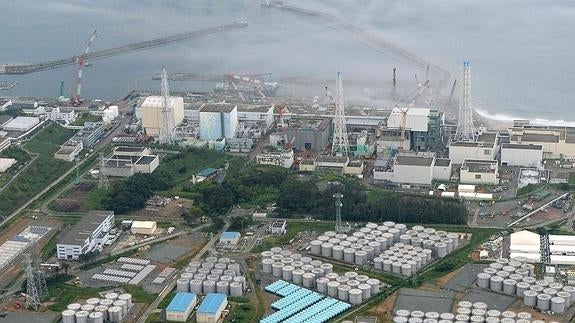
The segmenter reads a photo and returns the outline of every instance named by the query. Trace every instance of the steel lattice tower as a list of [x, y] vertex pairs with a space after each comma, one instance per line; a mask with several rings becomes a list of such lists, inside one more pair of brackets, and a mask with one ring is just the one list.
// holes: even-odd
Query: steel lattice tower
[[335, 203], [336, 213], [336, 217], [335, 232], [340, 233], [346, 233], [350, 231], [350, 225], [345, 225], [342, 220], [341, 213], [342, 202], [341, 199], [343, 198], [343, 194], [339, 193], [336, 193], [332, 196], [336, 199]]
[[460, 141], [471, 142], [476, 141], [476, 133], [473, 120], [473, 113], [471, 105], [470, 96], [470, 65], [468, 61], [464, 61], [463, 77], [463, 81], [461, 98], [459, 106], [459, 115], [457, 127], [456, 132], [454, 139], [456, 141]]
[[348, 156], [350, 151], [349, 143], [346, 125], [346, 121], [344, 107], [343, 86], [341, 78], [339, 72], [337, 73], [336, 90], [335, 106], [334, 127], [333, 139], [331, 155], [342, 156]]
[[30, 254], [26, 254], [26, 281], [27, 285], [26, 296], [26, 308], [31, 308], [35, 310], [38, 310], [40, 303], [40, 298], [35, 271], [32, 265], [32, 260]]
[[175, 125], [173, 124], [175, 120], [173, 108], [171, 104], [171, 99], [169, 90], [168, 77], [165, 67], [164, 69], [163, 67], [161, 77], [161, 93], [162, 101], [161, 119], [162, 117], [159, 138], [159, 143], [167, 145], [173, 145], [176, 139], [175, 136]]
[[101, 189], [108, 189], [109, 187], [109, 182], [107, 177], [104, 173], [105, 164], [105, 160], [103, 154], [104, 153], [100, 153], [100, 168], [99, 177], [98, 188]]

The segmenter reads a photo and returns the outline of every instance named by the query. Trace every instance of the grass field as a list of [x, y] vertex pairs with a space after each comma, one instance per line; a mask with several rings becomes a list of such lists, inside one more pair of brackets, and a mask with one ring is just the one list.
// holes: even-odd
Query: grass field
[[285, 245], [289, 243], [299, 232], [308, 231], [325, 232], [323, 231], [333, 230], [334, 224], [330, 223], [300, 222], [293, 222], [289, 221], [287, 227], [287, 231], [285, 235], [278, 236], [268, 237], [263, 240], [261, 244], [255, 246], [252, 250], [252, 252], [256, 253], [268, 250], [273, 247]]
[[74, 135], [75, 131], [68, 129], [62, 127], [54, 123], [51, 123], [38, 132], [34, 137], [23, 146], [29, 152], [52, 156], [59, 148], [59, 146], [65, 142]]
[[83, 298], [99, 297], [98, 293], [99, 289], [92, 288], [86, 287], [80, 287], [67, 284], [64, 282], [68, 279], [70, 279], [73, 277], [63, 277], [55, 281], [48, 282], [49, 297], [53, 299], [54, 304], [49, 307], [52, 311], [60, 312], [66, 309], [68, 304], [73, 303], [76, 299]]

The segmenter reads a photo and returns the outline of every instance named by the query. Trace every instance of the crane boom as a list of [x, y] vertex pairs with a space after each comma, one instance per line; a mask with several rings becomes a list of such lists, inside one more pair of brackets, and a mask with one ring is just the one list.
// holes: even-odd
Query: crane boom
[[81, 100], [80, 98], [82, 85], [83, 70], [85, 63], [86, 55], [88, 55], [92, 44], [96, 37], [96, 30], [91, 35], [85, 47], [84, 52], [80, 56], [76, 57], [76, 61], [78, 66], [77, 72], [76, 83], [76, 89], [73, 100], [74, 105], [80, 104]]

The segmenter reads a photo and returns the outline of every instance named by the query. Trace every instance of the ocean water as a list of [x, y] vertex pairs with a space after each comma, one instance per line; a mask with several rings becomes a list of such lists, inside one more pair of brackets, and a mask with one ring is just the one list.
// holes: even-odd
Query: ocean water
[[[242, 29], [101, 60], [86, 68], [83, 96], [113, 100], [136, 88], [152, 89], [159, 88], [159, 83], [150, 79], [165, 65], [169, 72], [224, 73], [270, 73], [283, 76], [311, 76], [315, 78], [333, 78], [339, 70], [345, 79], [391, 80], [391, 68], [398, 67], [399, 85], [409, 88], [416, 87], [414, 73], [423, 79], [424, 71], [391, 54], [375, 50], [319, 19], [301, 16], [280, 10], [262, 8], [259, 0], [200, 0], [140, 1], [86, 0], [16, 1], [0, 0], [3, 15], [0, 21], [0, 63], [38, 62], [77, 54], [93, 30], [99, 31], [92, 50], [104, 49], [128, 43], [239, 21], [249, 21], [249, 27]], [[389, 42], [450, 71], [452, 78], [460, 77], [462, 60], [472, 61], [472, 103], [483, 115], [503, 120], [516, 117], [574, 121], [573, 106], [575, 98], [575, 3], [571, 1], [495, 0], [362, 0], [284, 0], [289, 4], [325, 11], [345, 19]], [[72, 91], [75, 72], [73, 66], [54, 70], [19, 76], [1, 75], [0, 80], [13, 80], [21, 82], [11, 91], [1, 91], [0, 95], [57, 96], [61, 79], [65, 82], [67, 93]], [[348, 100], [370, 100], [374, 93], [359, 89], [345, 90]], [[193, 86], [210, 87], [205, 84], [174, 83], [170, 84], [173, 90], [185, 90]], [[313, 94], [323, 95], [323, 84], [306, 89]], [[433, 89], [437, 92], [447, 93], [447, 89]], [[375, 98], [372, 103], [377, 105], [382, 103]]]

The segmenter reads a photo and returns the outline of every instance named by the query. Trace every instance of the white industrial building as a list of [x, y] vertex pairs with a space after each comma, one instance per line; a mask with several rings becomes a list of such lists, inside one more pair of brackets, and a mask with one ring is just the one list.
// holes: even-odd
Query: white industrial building
[[114, 148], [113, 154], [105, 159], [104, 166], [101, 171], [108, 176], [128, 177], [138, 173], [152, 173], [159, 165], [159, 157], [156, 155], [152, 155], [152, 151], [146, 147], [119, 146]]
[[266, 165], [273, 165], [280, 166], [286, 168], [291, 168], [294, 162], [294, 154], [292, 149], [288, 149], [280, 152], [267, 152], [259, 154], [256, 157], [257, 164]]
[[219, 139], [220, 138], [232, 138], [235, 136], [238, 125], [238, 110], [236, 105], [227, 103], [220, 103], [216, 104], [212, 103], [208, 103], [201, 106], [199, 115], [200, 121], [200, 128], [199, 135], [201, 140], [206, 140], [210, 141]]
[[40, 119], [37, 117], [25, 117], [19, 116], [9, 121], [3, 125], [3, 130], [6, 131], [13, 131], [24, 132], [28, 131], [40, 123]]
[[219, 242], [225, 244], [238, 244], [241, 238], [241, 234], [239, 232], [227, 231], [222, 233], [219, 239]]
[[132, 234], [137, 234], [150, 235], [154, 234], [157, 229], [157, 225], [156, 221], [132, 221], [131, 225], [130, 230]]
[[476, 160], [466, 159], [460, 169], [460, 183], [467, 184], [476, 184], [499, 185], [499, 168], [497, 160]]
[[[142, 121], [142, 126], [148, 136], [157, 136], [160, 134], [160, 130], [163, 126], [163, 121], [164, 119], [162, 113], [164, 101], [164, 98], [160, 96], [148, 96], [143, 102], [139, 109], [139, 115]], [[184, 115], [184, 105], [182, 97], [176, 97], [172, 96], [170, 99], [170, 105], [173, 110], [172, 115], [174, 119], [170, 122], [176, 127], [183, 121]]]
[[563, 125], [553, 125], [536, 123], [530, 120], [514, 120], [513, 127], [508, 129], [510, 137], [510, 143], [517, 144], [526, 144], [541, 145], [543, 149], [543, 158], [547, 159], [550, 158], [575, 157], [575, 127]]
[[224, 310], [228, 304], [227, 298], [225, 294], [213, 293], [208, 293], [204, 298], [202, 302], [198, 308], [196, 314], [196, 319], [197, 323], [217, 323], [220, 319]]
[[54, 158], [63, 160], [68, 161], [74, 161], [76, 157], [80, 154], [83, 148], [83, 142], [74, 138], [71, 138], [62, 145], [58, 151], [54, 153]]
[[285, 220], [276, 220], [270, 225], [269, 230], [270, 234], [275, 235], [281, 235], [285, 233], [287, 229], [287, 221]]
[[186, 322], [197, 303], [197, 295], [193, 293], [178, 292], [172, 300], [166, 309], [166, 320], [169, 321]]
[[451, 159], [454, 164], [462, 164], [465, 159], [484, 160], [495, 160], [499, 150], [499, 133], [486, 132], [481, 134], [476, 142], [452, 142], [449, 146], [449, 159]]
[[[535, 263], [541, 262], [541, 247], [539, 234], [524, 230], [510, 234], [510, 257], [523, 256], [527, 258], [528, 262]], [[575, 265], [575, 235], [549, 235], [549, 247], [551, 264], [556, 265]]]
[[88, 253], [105, 244], [108, 239], [108, 234], [114, 225], [114, 212], [110, 211], [94, 210], [85, 215], [83, 218], [68, 231], [62, 234], [57, 244], [57, 255], [58, 259], [67, 260], [76, 260], [82, 255]]
[[118, 107], [119, 106], [112, 105], [100, 110], [94, 110], [90, 111], [90, 114], [98, 116], [101, 116], [104, 123], [109, 124], [116, 118], [119, 116]]
[[386, 181], [398, 185], [431, 186], [433, 180], [444, 181], [449, 180], [451, 173], [451, 161], [448, 159], [436, 159], [433, 154], [419, 155], [398, 155], [388, 167], [380, 167], [376, 166], [374, 169], [374, 179], [377, 181]]
[[242, 121], [252, 123], [264, 123], [268, 129], [273, 123], [274, 119], [274, 105], [257, 105], [241, 104], [237, 106], [237, 117], [238, 121]]
[[534, 167], [538, 166], [542, 163], [543, 159], [543, 145], [525, 144], [516, 144], [506, 143], [502, 144], [501, 151], [501, 164], [504, 166], [511, 166]]
[[77, 117], [76, 111], [72, 108], [49, 107], [45, 108], [45, 115], [46, 119], [56, 122], [61, 122], [65, 124], [69, 124], [75, 121]]
[[16, 164], [17, 160], [13, 158], [0, 158], [0, 173], [3, 173], [15, 164]]

